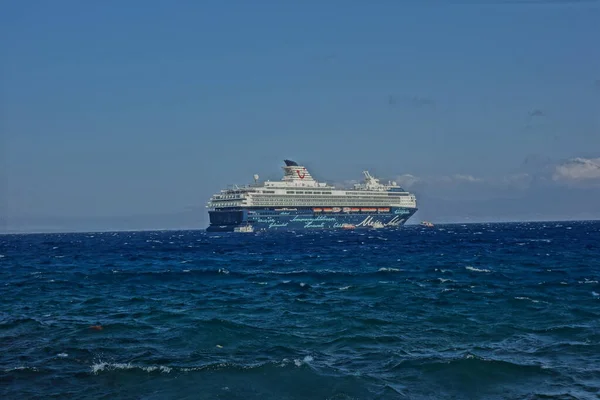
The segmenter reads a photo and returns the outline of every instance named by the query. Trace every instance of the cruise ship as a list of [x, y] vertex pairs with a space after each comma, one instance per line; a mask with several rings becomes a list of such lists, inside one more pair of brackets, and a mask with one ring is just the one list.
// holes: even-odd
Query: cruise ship
[[254, 183], [244, 186], [235, 186], [221, 191], [211, 197], [207, 205], [210, 221], [208, 232], [248, 232], [268, 230], [395, 228], [402, 226], [417, 210], [415, 195], [404, 190], [394, 182], [381, 183], [367, 171], [363, 171], [365, 181], [350, 188], [342, 189], [315, 180], [304, 166], [290, 160], [284, 160], [284, 175], [281, 181], [259, 181], [258, 175], [254, 175]]

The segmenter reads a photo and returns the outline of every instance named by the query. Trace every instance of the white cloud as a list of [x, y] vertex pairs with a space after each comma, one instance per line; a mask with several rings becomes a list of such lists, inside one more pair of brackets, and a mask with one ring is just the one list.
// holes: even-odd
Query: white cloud
[[421, 178], [415, 176], [410, 174], [404, 174], [402, 175], [397, 177], [396, 180], [397, 184], [405, 188], [409, 188], [415, 186], [417, 183], [421, 182]]
[[517, 173], [515, 174], [507, 175], [498, 180], [496, 186], [511, 188], [521, 189], [525, 189], [530, 187], [534, 180], [534, 176], [530, 174], [526, 173]]
[[474, 177], [475, 176], [470, 175], [454, 174], [452, 178], [457, 181], [466, 182], [470, 182], [474, 183], [479, 182], [483, 182], [483, 179]]
[[594, 180], [600, 180], [600, 158], [589, 159], [585, 158], [573, 158], [556, 166], [552, 178], [554, 181], [573, 182], [578, 182]]
[[533, 171], [521, 171], [506, 175], [483, 177], [467, 174], [430, 175], [420, 176], [409, 174], [400, 175], [395, 179], [399, 185], [407, 189], [429, 192], [460, 193], [472, 195], [473, 191], [483, 194], [485, 193], [498, 195], [504, 193], [515, 194], [509, 191], [536, 190], [545, 187], [562, 184], [573, 184], [581, 187], [600, 184], [600, 158], [585, 158], [580, 157], [570, 159], [561, 163], [545, 163], [546, 167]]
[[404, 174], [397, 177], [395, 180], [399, 185], [405, 188], [410, 188], [427, 186], [450, 187], [461, 185], [465, 183], [469, 184], [472, 183], [482, 183], [486, 180], [470, 175], [459, 174], [438, 176], [417, 176], [410, 174]]

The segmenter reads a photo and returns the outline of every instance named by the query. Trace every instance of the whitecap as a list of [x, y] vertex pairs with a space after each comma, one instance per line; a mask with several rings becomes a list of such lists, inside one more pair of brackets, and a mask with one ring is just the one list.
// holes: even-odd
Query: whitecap
[[5, 255], [0, 254], [0, 258], [5, 258]]
[[344, 287], [340, 287], [339, 290], [347, 290], [352, 286], [346, 286]]
[[[528, 300], [534, 303], [538, 303], [542, 302], [542, 301], [529, 298], [530, 297], [515, 297], [515, 299], [520, 300]], [[546, 303], [548, 302], [544, 302], [542, 303]]]
[[592, 292], [592, 295], [595, 296], [600, 296], [600, 294], [595, 292]]
[[314, 360], [312, 356], [308, 355], [309, 356], [305, 356], [302, 360], [298, 359], [294, 359], [294, 364], [298, 367], [302, 366], [303, 364], [307, 364], [313, 361]]
[[448, 281], [453, 281], [450, 279], [438, 278], [438, 280], [442, 283], [444, 283]]
[[130, 363], [115, 363], [99, 362], [91, 365], [91, 372], [96, 375], [101, 372], [105, 371], [124, 370], [138, 369], [142, 370], [146, 372], [151, 372], [158, 371], [162, 373], [168, 373], [172, 371], [172, 367], [162, 366], [137, 366]]
[[383, 268], [379, 268], [378, 272], [401, 272], [402, 270], [403, 269], [393, 268], [381, 267]]
[[477, 268], [469, 266], [468, 266], [464, 268], [470, 271], [477, 272], [493, 272], [488, 269], [481, 268]]
[[184, 273], [187, 273], [191, 271], [188, 269], [183, 270]]
[[16, 367], [3, 370], [6, 372], [15, 371], [19, 371], [28, 370], [37, 372], [39, 370], [35, 367], [20, 366]]
[[68, 354], [66, 353], [61, 353], [57, 354], [57, 357], [61, 358], [65, 358], [68, 357]]
[[307, 284], [303, 282], [301, 282], [300, 285], [301, 287], [305, 287]]
[[486, 269], [481, 269], [470, 266], [468, 266], [464, 268], [470, 271], [477, 272], [491, 272], [490, 270]]
[[226, 275], [230, 273], [227, 269], [223, 268], [220, 268], [218, 271], [218, 273], [226, 274]]

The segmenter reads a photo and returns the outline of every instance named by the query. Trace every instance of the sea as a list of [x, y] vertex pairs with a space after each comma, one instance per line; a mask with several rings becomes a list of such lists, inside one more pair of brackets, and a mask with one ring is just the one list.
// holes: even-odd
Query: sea
[[0, 399], [498, 399], [599, 399], [600, 391], [600, 222], [543, 222], [533, 223], [438, 225], [432, 228], [409, 226], [398, 230], [312, 231], [209, 234], [203, 231], [162, 231], [8, 235], [0, 236]]

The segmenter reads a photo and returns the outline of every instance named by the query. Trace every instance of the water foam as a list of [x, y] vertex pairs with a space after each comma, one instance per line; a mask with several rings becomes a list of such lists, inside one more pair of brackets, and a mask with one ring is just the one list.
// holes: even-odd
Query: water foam
[[301, 365], [307, 364], [313, 361], [314, 360], [312, 356], [308, 355], [309, 356], [305, 356], [302, 360], [298, 359], [294, 359], [294, 364], [298, 367], [303, 366]]
[[35, 372], [39, 371], [38, 368], [34, 367], [20, 366], [16, 367], [10, 368], [4, 370], [4, 372], [19, 371], [31, 371]]
[[547, 302], [539, 300], [532, 299], [528, 297], [522, 296], [518, 296], [513, 298], [520, 300], [526, 300], [530, 301], [534, 303], [544, 303], [548, 304]]
[[402, 269], [394, 268], [383, 267], [378, 269], [379, 272], [399, 272], [403, 271]]
[[484, 272], [488, 273], [491, 272], [490, 270], [486, 269], [481, 269], [470, 266], [468, 266], [464, 268], [470, 271], [477, 272]]
[[149, 373], [152, 372], [169, 373], [173, 370], [171, 367], [159, 365], [157, 366], [142, 366], [136, 365], [129, 363], [115, 363], [99, 362], [91, 365], [91, 373], [95, 375], [99, 374], [100, 372], [122, 370], [141, 370]]

